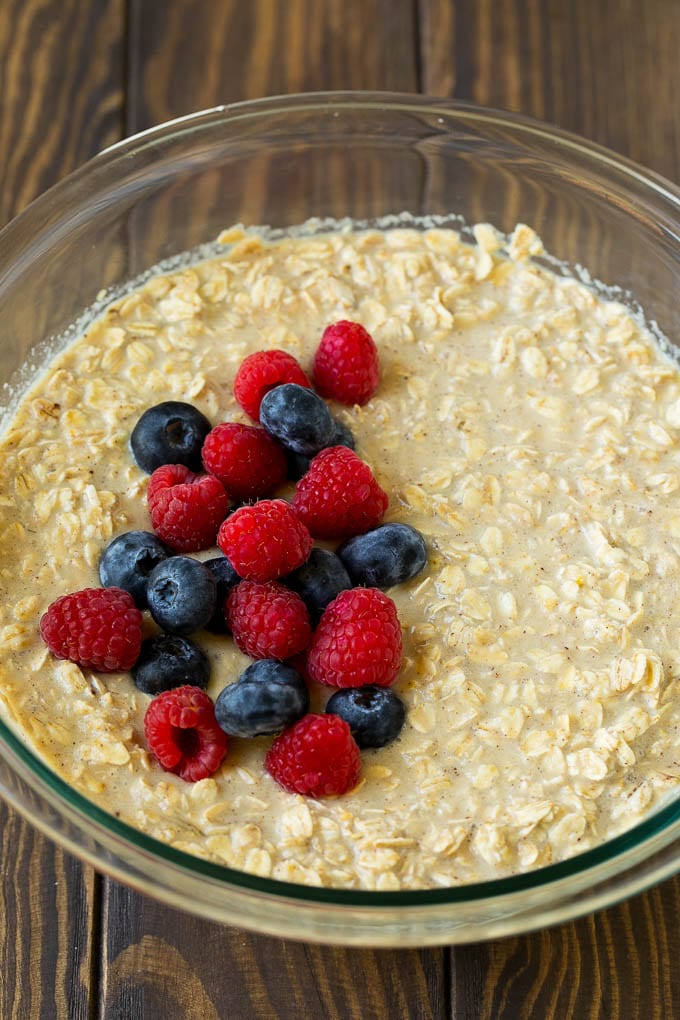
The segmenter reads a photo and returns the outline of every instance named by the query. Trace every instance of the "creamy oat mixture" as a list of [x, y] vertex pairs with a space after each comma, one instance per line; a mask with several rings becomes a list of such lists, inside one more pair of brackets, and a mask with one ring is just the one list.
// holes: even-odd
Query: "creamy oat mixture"
[[[265, 876], [306, 883], [385, 890], [458, 884], [533, 868], [567, 857], [633, 825], [678, 784], [680, 700], [680, 372], [622, 305], [602, 299], [574, 279], [559, 278], [531, 263], [541, 244], [528, 227], [517, 228], [505, 250], [493, 229], [480, 225], [470, 246], [452, 230], [341, 232], [268, 244], [253, 235], [228, 232], [223, 255], [171, 275], [158, 276], [118, 303], [59, 357], [24, 399], [2, 440], [0, 507], [0, 701], [5, 715], [58, 773], [106, 809], [174, 847]], [[425, 574], [392, 590], [404, 629], [405, 660], [395, 688], [409, 706], [406, 727], [393, 746], [363, 754], [363, 781], [350, 795], [316, 802], [283, 792], [262, 767], [269, 740], [231, 741], [227, 759], [215, 777], [191, 786], [161, 770], [145, 749], [141, 720], [148, 701], [125, 675], [97, 675], [53, 658], [40, 641], [37, 621], [49, 603], [63, 593], [98, 583], [97, 562], [111, 536], [149, 525], [145, 503], [146, 477], [131, 460], [127, 438], [142, 410], [164, 399], [191, 400], [214, 422], [246, 419], [231, 397], [232, 377], [246, 353], [280, 346], [308, 365], [324, 326], [343, 317], [362, 321], [378, 342], [384, 380], [367, 407], [337, 411], [357, 436], [358, 449], [391, 497], [387, 520], [406, 521], [425, 533], [431, 556]], [[248, 665], [229, 638], [200, 635], [214, 666], [209, 692], [214, 697]], [[317, 711], [331, 692], [317, 689], [311, 694]]]

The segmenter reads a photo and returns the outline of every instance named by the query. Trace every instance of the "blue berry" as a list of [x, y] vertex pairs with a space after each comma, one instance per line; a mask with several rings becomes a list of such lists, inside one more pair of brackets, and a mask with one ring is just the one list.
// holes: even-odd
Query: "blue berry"
[[147, 590], [148, 605], [153, 618], [162, 629], [174, 634], [187, 635], [202, 628], [214, 616], [217, 585], [212, 571], [197, 560], [184, 556], [174, 556], [167, 559], [154, 568], [149, 578]]
[[337, 418], [333, 418], [334, 430], [330, 440], [327, 445], [330, 446], [344, 446], [355, 451], [356, 445], [354, 436], [348, 426]]
[[99, 561], [99, 575], [101, 583], [104, 587], [118, 587], [130, 592], [138, 608], [142, 609], [147, 606], [147, 584], [150, 573], [157, 565], [172, 554], [156, 535], [143, 531], [132, 531], [123, 534], [112, 540], [105, 549]]
[[347, 688], [339, 690], [331, 696], [326, 705], [326, 712], [337, 715], [346, 720], [359, 749], [381, 747], [393, 741], [400, 733], [404, 723], [406, 711], [404, 703], [391, 689], [369, 685], [359, 688]]
[[170, 634], [161, 634], [142, 641], [140, 656], [132, 670], [132, 676], [137, 687], [145, 694], [156, 696], [165, 691], [185, 685], [206, 689], [210, 673], [210, 665], [207, 656], [195, 643], [184, 637]]
[[338, 555], [345, 566], [354, 585], [379, 588], [384, 590], [413, 578], [423, 569], [427, 561], [427, 550], [424, 538], [416, 529], [402, 523], [392, 523], [379, 526], [363, 534], [351, 538], [338, 549]]
[[[334, 430], [327, 444], [328, 447], [342, 445], [354, 450], [356, 446], [354, 437], [350, 429], [342, 422], [333, 417]], [[288, 465], [288, 478], [292, 481], [298, 481], [308, 470], [312, 457], [288, 451], [287, 455]]]
[[166, 401], [148, 409], [141, 415], [131, 434], [130, 445], [135, 460], [140, 468], [150, 474], [157, 468], [166, 464], [181, 464], [196, 472], [202, 471], [201, 450], [205, 439], [212, 428], [208, 419], [193, 405], [179, 401]]
[[254, 663], [245, 670], [237, 682], [224, 688], [216, 700], [215, 711], [218, 724], [229, 735], [247, 738], [275, 734], [285, 729], [307, 713], [309, 706], [309, 693], [303, 680], [293, 668], [281, 662], [264, 659]]
[[352, 583], [346, 569], [337, 555], [325, 549], [314, 547], [305, 563], [299, 568], [284, 579], [284, 583], [300, 594], [308, 609], [312, 622], [315, 626], [327, 605], [342, 591], [352, 587]]
[[226, 556], [219, 556], [202, 562], [212, 573], [216, 582], [216, 606], [214, 614], [205, 626], [208, 631], [219, 634], [228, 634], [229, 630], [226, 620], [224, 609], [224, 604], [229, 593], [233, 587], [241, 581], [241, 579]]
[[310, 389], [293, 383], [288, 383], [276, 387], [265, 394], [260, 406], [260, 420], [265, 429], [287, 449], [305, 456], [312, 456], [327, 446], [334, 431], [334, 422], [329, 410], [323, 399]]

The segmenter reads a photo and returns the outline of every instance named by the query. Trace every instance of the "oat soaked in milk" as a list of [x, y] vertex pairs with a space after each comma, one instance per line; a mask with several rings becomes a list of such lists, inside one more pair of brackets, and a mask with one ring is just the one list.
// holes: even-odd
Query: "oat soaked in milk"
[[[632, 825], [677, 786], [680, 605], [680, 373], [626, 308], [531, 262], [541, 243], [527, 227], [518, 227], [505, 248], [491, 227], [479, 226], [473, 246], [449, 229], [340, 232], [271, 242], [235, 230], [225, 235], [224, 253], [187, 269], [154, 277], [118, 303], [57, 358], [23, 401], [3, 437], [0, 497], [0, 697], [5, 715], [55, 771], [103, 808], [176, 848], [264, 876], [311, 884], [384, 890], [444, 886], [507, 875], [568, 857]], [[213, 421], [246, 421], [230, 390], [238, 364], [252, 351], [282, 347], [308, 367], [324, 326], [345, 317], [360, 321], [378, 343], [383, 375], [379, 392], [364, 408], [332, 408], [356, 435], [358, 451], [391, 497], [386, 519], [407, 522], [425, 534], [431, 558], [423, 575], [391, 590], [404, 629], [404, 665], [394, 687], [409, 708], [401, 738], [384, 749], [363, 752], [362, 781], [348, 796], [315, 801], [283, 792], [262, 767], [269, 740], [231, 741], [227, 760], [214, 776], [191, 786], [162, 770], [146, 751], [142, 722], [148, 701], [126, 674], [98, 675], [52, 657], [38, 637], [39, 616], [59, 594], [98, 584], [97, 561], [110, 538], [130, 529], [148, 529], [145, 476], [128, 453], [129, 432], [145, 408], [171, 397], [192, 402]], [[211, 697], [237, 678], [249, 662], [227, 638], [199, 634], [212, 663]], [[330, 690], [313, 689], [311, 710], [322, 710]]]

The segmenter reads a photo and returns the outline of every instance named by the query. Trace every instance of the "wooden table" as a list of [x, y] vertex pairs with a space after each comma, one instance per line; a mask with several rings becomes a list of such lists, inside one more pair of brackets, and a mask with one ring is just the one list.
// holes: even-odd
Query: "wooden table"
[[[390, 89], [454, 96], [532, 114], [593, 138], [677, 181], [680, 177], [680, 106], [671, 98], [680, 59], [680, 0], [88, 0], [0, 0], [0, 224], [6, 221], [43, 190], [107, 144], [150, 125], [210, 105], [269, 94], [335, 88]], [[170, 910], [99, 875], [46, 841], [12, 812], [0, 806], [3, 869], [0, 906], [0, 1017], [4, 1020], [104, 1017], [108, 1020], [212, 1018], [458, 1018], [669, 1018], [680, 1015], [680, 878], [620, 906], [549, 931], [477, 946], [416, 951], [364, 951], [308, 946], [219, 927]]]

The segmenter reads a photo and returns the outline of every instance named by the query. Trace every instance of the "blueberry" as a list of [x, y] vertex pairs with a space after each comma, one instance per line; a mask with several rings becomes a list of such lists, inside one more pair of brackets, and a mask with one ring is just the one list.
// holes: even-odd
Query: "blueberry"
[[147, 588], [148, 578], [154, 567], [171, 555], [170, 551], [155, 534], [143, 531], [132, 531], [123, 534], [112, 540], [105, 549], [99, 561], [99, 575], [101, 583], [104, 587], [119, 587], [129, 592], [140, 609], [147, 607]]
[[327, 446], [334, 431], [334, 422], [329, 410], [323, 399], [310, 389], [293, 383], [288, 383], [276, 387], [265, 394], [260, 406], [260, 420], [265, 429], [287, 449], [306, 456], [312, 456]]
[[[327, 447], [342, 445], [354, 450], [356, 445], [354, 437], [350, 429], [342, 422], [333, 417], [334, 430], [328, 442]], [[287, 451], [288, 468], [287, 477], [292, 481], [297, 481], [307, 472], [312, 458], [304, 455]]]
[[135, 684], [143, 693], [155, 696], [163, 692], [187, 684], [205, 689], [210, 675], [210, 666], [206, 654], [194, 643], [185, 637], [169, 634], [162, 634], [142, 641], [140, 656], [132, 670], [132, 674]]
[[307, 607], [313, 624], [317, 623], [324, 609], [340, 592], [352, 587], [352, 582], [341, 560], [333, 552], [320, 548], [313, 548], [307, 561], [299, 568], [284, 579], [284, 583], [300, 594]]
[[415, 529], [402, 523], [392, 523], [379, 526], [363, 534], [349, 539], [338, 550], [338, 554], [355, 585], [386, 589], [415, 577], [424, 567], [427, 561], [427, 549], [423, 536]]
[[337, 715], [347, 722], [359, 748], [382, 747], [394, 740], [399, 734], [403, 726], [406, 712], [404, 703], [391, 689], [373, 686], [365, 686], [358, 688], [347, 688], [339, 690], [331, 696], [326, 705], [326, 712]]
[[216, 582], [216, 606], [214, 614], [204, 628], [216, 634], [225, 634], [229, 633], [224, 611], [224, 603], [231, 589], [242, 580], [226, 556], [219, 556], [202, 562], [212, 573]]
[[211, 570], [198, 560], [184, 556], [174, 556], [167, 559], [154, 568], [149, 578], [147, 590], [148, 605], [153, 618], [163, 630], [175, 634], [186, 635], [204, 627], [213, 615], [215, 608], [217, 583]]
[[309, 706], [309, 693], [303, 680], [293, 668], [281, 662], [264, 659], [254, 663], [245, 670], [237, 682], [224, 688], [216, 700], [215, 711], [218, 724], [228, 735], [249, 738], [277, 733], [286, 728], [307, 713]]
[[354, 436], [348, 426], [338, 419], [333, 418], [334, 427], [334, 431], [327, 446], [345, 446], [355, 451], [356, 445]]
[[151, 473], [157, 468], [165, 464], [181, 464], [196, 472], [202, 469], [201, 452], [204, 440], [211, 429], [210, 421], [191, 404], [178, 401], [166, 401], [148, 409], [141, 415], [131, 434], [130, 445], [135, 461], [142, 470]]

